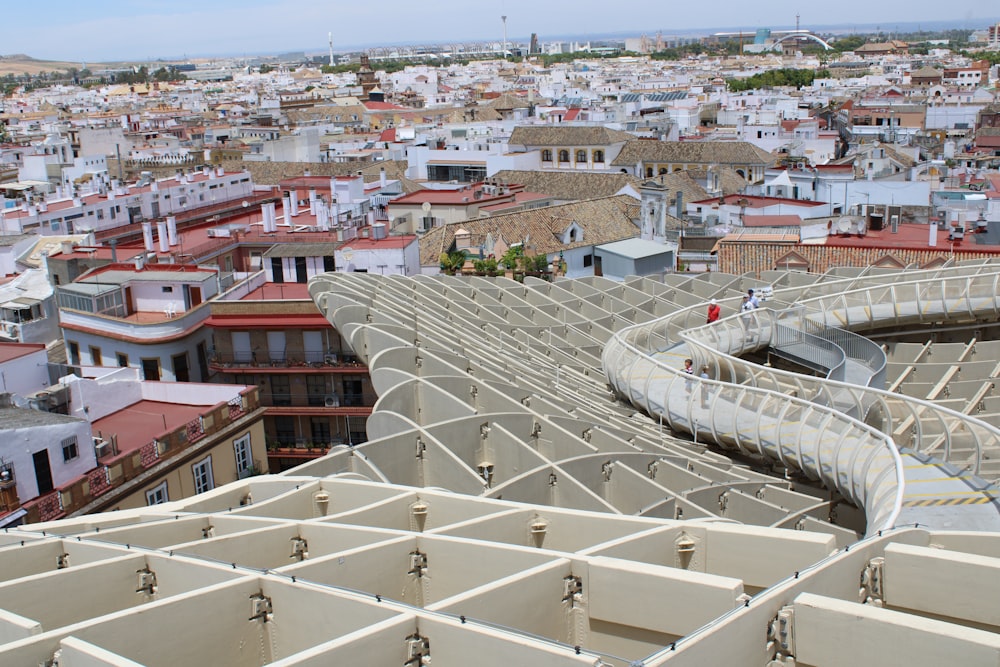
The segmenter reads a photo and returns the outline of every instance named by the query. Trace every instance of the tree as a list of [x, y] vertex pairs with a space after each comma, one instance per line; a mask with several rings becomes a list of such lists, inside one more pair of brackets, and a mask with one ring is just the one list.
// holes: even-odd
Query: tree
[[259, 73], [262, 74], [266, 74], [270, 72], [274, 69], [272, 66], [266, 64], [262, 64], [259, 68]]

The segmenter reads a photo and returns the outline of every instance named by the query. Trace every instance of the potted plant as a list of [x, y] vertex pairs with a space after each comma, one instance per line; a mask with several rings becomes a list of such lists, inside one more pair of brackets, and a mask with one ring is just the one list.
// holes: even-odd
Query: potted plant
[[440, 257], [440, 270], [447, 275], [455, 275], [461, 272], [466, 260], [466, 255], [464, 251], [443, 252]]

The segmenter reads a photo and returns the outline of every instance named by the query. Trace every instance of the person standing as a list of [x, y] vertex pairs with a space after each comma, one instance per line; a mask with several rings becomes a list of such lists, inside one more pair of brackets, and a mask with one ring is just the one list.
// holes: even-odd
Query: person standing
[[754, 289], [750, 288], [752, 289], [748, 289], [748, 299], [751, 304], [753, 309], [759, 309], [760, 305], [759, 299], [755, 295]]
[[753, 338], [754, 322], [755, 316], [754, 312], [755, 309], [749, 295], [743, 295], [740, 309], [741, 313], [740, 317], [744, 328], [747, 342], [752, 342]]
[[707, 324], [711, 324], [719, 320], [721, 313], [721, 308], [718, 304], [716, 299], [712, 299], [708, 307], [707, 316]]
[[685, 359], [683, 371], [688, 377], [685, 381], [685, 389], [687, 393], [691, 392], [693, 382], [689, 377], [694, 375], [693, 363], [693, 359], [687, 358], [689, 359]]

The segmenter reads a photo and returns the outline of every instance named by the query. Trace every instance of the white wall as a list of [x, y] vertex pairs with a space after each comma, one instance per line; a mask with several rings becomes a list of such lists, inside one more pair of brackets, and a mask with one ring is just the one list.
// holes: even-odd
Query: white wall
[[24, 397], [36, 392], [48, 386], [49, 382], [46, 349], [41, 349], [37, 351], [0, 364], [0, 392], [7, 393], [14, 393]]
[[[3, 435], [0, 439], [0, 457], [13, 464], [18, 496], [22, 503], [38, 496], [38, 491], [33, 456], [37, 452], [47, 449], [54, 487], [59, 487], [86, 473], [97, 465], [92, 439], [90, 424], [85, 421], [57, 415], [50, 415], [58, 423], [10, 428], [3, 431]], [[78, 457], [64, 463], [62, 440], [76, 436]]]

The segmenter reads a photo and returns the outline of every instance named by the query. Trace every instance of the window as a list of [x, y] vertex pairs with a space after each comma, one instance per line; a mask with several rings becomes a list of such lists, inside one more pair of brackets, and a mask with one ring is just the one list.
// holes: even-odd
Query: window
[[69, 355], [69, 360], [70, 364], [75, 366], [80, 365], [80, 355], [79, 344], [74, 341], [68, 341]]
[[116, 354], [117, 361], [118, 367], [128, 367], [128, 355], [120, 352]]
[[249, 433], [233, 441], [237, 474], [239, 479], [243, 479], [251, 474], [253, 470], [253, 466], [251, 456], [251, 439]]
[[172, 293], [173, 291], [173, 286], [165, 285], [160, 287], [162, 288], [161, 289], [162, 293]]
[[146, 359], [142, 359], [141, 362], [143, 373], [143, 379], [147, 381], [160, 381], [160, 362], [159, 358], [148, 358]]
[[326, 377], [323, 375], [307, 375], [306, 378], [308, 401], [309, 406], [324, 406], [326, 403], [327, 390]]
[[569, 162], [569, 150], [560, 150], [558, 154], [559, 162]]
[[89, 346], [89, 352], [91, 357], [91, 361], [93, 366], [102, 366], [102, 359], [101, 348], [94, 346]]
[[72, 437], [63, 439], [61, 443], [64, 463], [77, 458], [79, 454], [76, 435]]
[[593, 264], [593, 256], [594, 255], [590, 254], [583, 257], [583, 265], [586, 269], [586, 267], [591, 267]]
[[287, 375], [272, 375], [270, 379], [272, 404], [275, 406], [290, 406], [292, 403], [291, 398], [289, 378]]
[[587, 163], [587, 154], [585, 150], [576, 150], [576, 163]]
[[214, 480], [212, 470], [211, 455], [201, 461], [192, 465], [192, 470], [194, 481], [195, 493], [198, 494], [208, 491], [214, 488]]
[[314, 446], [327, 445], [332, 442], [331, 438], [330, 425], [329, 419], [324, 417], [320, 418], [314, 417], [310, 419], [311, 436], [311, 440]]
[[604, 152], [601, 150], [594, 150], [592, 156], [593, 154], [593, 162], [598, 163], [604, 163]]
[[541, 150], [541, 162], [552, 162], [552, 151], [548, 149]]
[[165, 503], [169, 501], [167, 485], [166, 480], [162, 483], [146, 492], [146, 497], [147, 505], [153, 505]]

